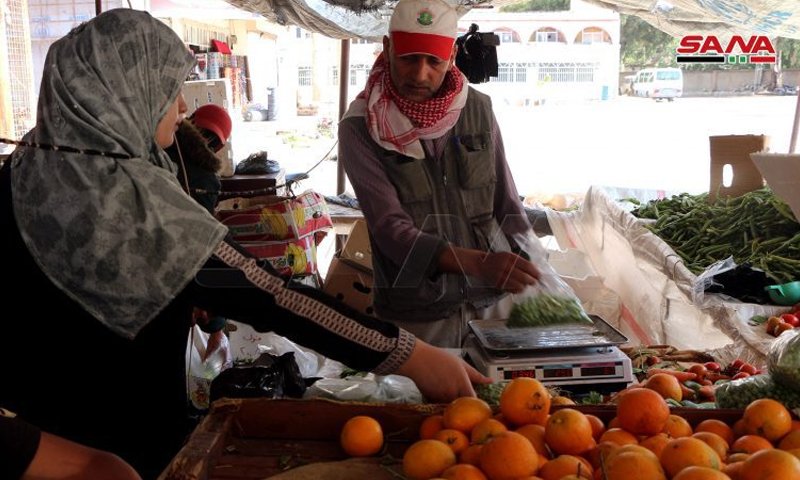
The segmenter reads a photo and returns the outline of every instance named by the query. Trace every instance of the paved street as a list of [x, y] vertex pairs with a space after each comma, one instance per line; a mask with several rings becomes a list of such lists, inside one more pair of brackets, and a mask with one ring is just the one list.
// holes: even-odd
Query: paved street
[[[699, 193], [708, 189], [709, 175], [708, 136], [713, 135], [740, 134], [765, 134], [771, 137], [772, 152], [787, 152], [797, 97], [751, 96], [719, 98], [681, 98], [671, 103], [640, 98], [622, 97], [604, 102], [551, 103], [534, 107], [505, 107], [497, 100], [495, 110], [502, 129], [509, 162], [521, 194], [536, 196], [543, 193], [584, 193], [590, 185], [599, 185]], [[322, 157], [333, 145], [333, 140], [325, 137], [314, 139], [308, 137], [316, 132], [317, 118], [299, 117], [289, 122], [265, 122], [243, 123], [234, 130], [237, 136], [241, 134], [241, 152], [265, 149], [290, 172], [304, 171]], [[336, 162], [326, 160], [302, 186], [328, 194], [335, 193]], [[275, 135], [275, 129], [287, 130], [292, 134]]]

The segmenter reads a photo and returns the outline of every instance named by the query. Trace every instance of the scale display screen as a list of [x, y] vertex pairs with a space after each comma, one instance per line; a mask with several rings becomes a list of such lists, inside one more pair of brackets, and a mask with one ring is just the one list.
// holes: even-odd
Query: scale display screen
[[585, 367], [580, 368], [581, 376], [585, 377], [592, 376], [612, 376], [616, 374], [616, 368], [614, 364], [608, 365]]
[[527, 377], [532, 378], [536, 378], [536, 371], [532, 369], [530, 370], [518, 370], [504, 371], [503, 374], [505, 380], [512, 380], [516, 378]]
[[553, 365], [536, 367], [529, 369], [501, 369], [504, 380], [511, 380], [522, 377], [536, 378], [542, 380], [554, 380], [574, 378], [605, 377], [617, 378], [621, 373], [617, 370], [617, 365], [612, 363], [581, 366], [559, 365]]

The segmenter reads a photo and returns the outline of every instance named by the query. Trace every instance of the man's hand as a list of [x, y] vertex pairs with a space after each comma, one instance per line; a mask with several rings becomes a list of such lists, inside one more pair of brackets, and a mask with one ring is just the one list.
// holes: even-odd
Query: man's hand
[[446, 403], [462, 396], [476, 396], [472, 383], [491, 383], [492, 379], [481, 374], [463, 360], [444, 350], [433, 346], [417, 339], [415, 347], [409, 359], [400, 367], [396, 373], [412, 379], [426, 399], [432, 402]]
[[516, 254], [509, 252], [499, 252], [497, 253], [487, 253], [484, 258], [478, 265], [479, 274], [477, 276], [499, 289], [514, 293], [518, 293], [524, 290], [527, 286], [535, 283], [540, 274], [537, 268], [531, 262]]
[[518, 255], [510, 252], [503, 252], [489, 253], [477, 250], [455, 247], [451, 245], [442, 252], [438, 264], [440, 271], [467, 275], [481, 279], [486, 284], [513, 293], [518, 293], [536, 282], [541, 274], [533, 263]]

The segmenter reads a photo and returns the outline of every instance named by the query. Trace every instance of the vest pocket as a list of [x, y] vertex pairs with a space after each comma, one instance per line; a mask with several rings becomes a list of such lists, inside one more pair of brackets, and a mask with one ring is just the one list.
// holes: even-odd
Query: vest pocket
[[458, 136], [457, 147], [458, 151], [457, 160], [459, 182], [462, 188], [469, 190], [483, 187], [496, 183], [496, 173], [491, 154], [493, 150], [491, 143], [491, 138], [489, 134], [476, 134]]

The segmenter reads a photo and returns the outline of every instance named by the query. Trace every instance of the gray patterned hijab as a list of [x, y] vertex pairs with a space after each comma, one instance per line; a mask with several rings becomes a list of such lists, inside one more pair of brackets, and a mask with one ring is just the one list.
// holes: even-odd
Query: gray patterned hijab
[[14, 209], [21, 235], [41, 269], [55, 284], [116, 333], [132, 338], [186, 286], [228, 231], [179, 187], [174, 165], [153, 139], [157, 124], [177, 96], [194, 60], [177, 35], [167, 26], [144, 12], [127, 9], [111, 10], [78, 27], [50, 47], [46, 58], [35, 127], [24, 137], [29, 142], [97, 150], [131, 158], [122, 159], [33, 148], [18, 148], [12, 157], [12, 184]]

